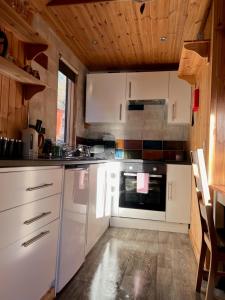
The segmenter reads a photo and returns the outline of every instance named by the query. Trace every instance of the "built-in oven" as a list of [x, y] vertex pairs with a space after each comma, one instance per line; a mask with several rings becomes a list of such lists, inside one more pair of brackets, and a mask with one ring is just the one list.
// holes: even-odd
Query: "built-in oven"
[[[120, 182], [119, 211], [119, 215], [123, 217], [128, 217], [148, 219], [159, 220], [165, 220], [166, 200], [166, 164], [160, 163], [142, 163], [139, 162], [135, 163], [121, 163]], [[142, 180], [147, 180], [147, 185], [144, 192], [138, 190], [138, 178], [139, 174], [144, 175]]]

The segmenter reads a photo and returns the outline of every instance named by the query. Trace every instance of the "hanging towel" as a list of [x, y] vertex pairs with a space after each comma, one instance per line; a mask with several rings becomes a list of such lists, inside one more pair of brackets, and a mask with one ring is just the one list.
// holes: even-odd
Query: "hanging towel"
[[87, 172], [86, 170], [81, 170], [79, 174], [79, 188], [80, 190], [84, 190], [86, 186], [85, 182], [86, 184], [85, 180]]
[[137, 193], [148, 194], [149, 188], [149, 174], [147, 173], [137, 173]]

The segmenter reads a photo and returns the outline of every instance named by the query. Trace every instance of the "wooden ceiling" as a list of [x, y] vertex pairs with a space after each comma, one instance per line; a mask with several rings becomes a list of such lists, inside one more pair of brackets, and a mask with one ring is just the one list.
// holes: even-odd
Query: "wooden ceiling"
[[[89, 70], [123, 69], [146, 68], [151, 65], [178, 63], [180, 56], [183, 43], [184, 40], [195, 40], [210, 1], [208, 0], [148, 0], [143, 14], [140, 13], [140, 4], [131, 0], [118, 0], [107, 2], [102, 2], [76, 5], [49, 7], [46, 6], [48, 0], [32, 0], [35, 7], [52, 27], [74, 52], [81, 61], [86, 65]], [[165, 37], [168, 39], [164, 42], [160, 41], [160, 37]]]

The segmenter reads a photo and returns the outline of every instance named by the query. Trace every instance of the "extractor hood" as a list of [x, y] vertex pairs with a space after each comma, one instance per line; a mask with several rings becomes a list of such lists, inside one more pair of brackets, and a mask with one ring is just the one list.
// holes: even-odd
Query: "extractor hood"
[[150, 99], [148, 100], [129, 100], [128, 105], [128, 110], [144, 110], [145, 105], [146, 106], [153, 105], [165, 105], [166, 101], [165, 99]]

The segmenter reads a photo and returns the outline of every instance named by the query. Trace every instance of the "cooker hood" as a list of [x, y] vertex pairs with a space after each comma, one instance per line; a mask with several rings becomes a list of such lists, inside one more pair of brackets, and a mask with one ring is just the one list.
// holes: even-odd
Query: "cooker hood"
[[164, 99], [150, 99], [148, 100], [129, 100], [128, 105], [128, 110], [144, 110], [145, 105], [146, 106], [153, 105], [160, 105], [162, 106], [166, 104], [166, 100]]

